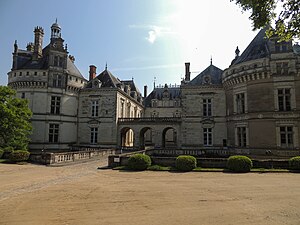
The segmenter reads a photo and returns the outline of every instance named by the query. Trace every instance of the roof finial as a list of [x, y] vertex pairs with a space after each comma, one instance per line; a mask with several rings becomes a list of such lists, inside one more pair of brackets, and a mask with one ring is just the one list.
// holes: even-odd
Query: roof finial
[[106, 63], [105, 70], [107, 70], [107, 61]]
[[212, 57], [211, 55], [210, 64], [211, 66], [212, 64]]
[[240, 49], [239, 51], [238, 45], [235, 51], [236, 57], [235, 55], [236, 58], [239, 57]]
[[57, 16], [55, 22], [56, 24], [57, 22]]
[[154, 90], [155, 88], [156, 77], [154, 77], [154, 81], [153, 86], [154, 84]]
[[134, 78], [132, 75], [132, 80], [133, 82]]

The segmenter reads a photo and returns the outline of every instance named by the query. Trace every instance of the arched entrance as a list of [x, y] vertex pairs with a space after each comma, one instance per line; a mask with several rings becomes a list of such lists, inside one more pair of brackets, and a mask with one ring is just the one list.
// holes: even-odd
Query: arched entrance
[[121, 140], [121, 147], [124, 148], [133, 148], [134, 140], [134, 133], [132, 129], [128, 127], [123, 127], [125, 128], [122, 128], [120, 132]]
[[162, 147], [165, 148], [176, 148], [177, 146], [177, 132], [175, 128], [171, 127], [168, 127], [164, 129], [162, 133]]
[[152, 139], [152, 129], [149, 127], [145, 127], [141, 129], [140, 134], [140, 140], [139, 138], [140, 148], [141, 150], [146, 149], [148, 147], [149, 147], [153, 146]]

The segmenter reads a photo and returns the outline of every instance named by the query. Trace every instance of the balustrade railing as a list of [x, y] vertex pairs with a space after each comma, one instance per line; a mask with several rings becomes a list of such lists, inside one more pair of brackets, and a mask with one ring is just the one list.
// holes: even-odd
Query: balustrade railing
[[181, 122], [181, 117], [143, 117], [139, 118], [119, 118], [118, 121], [120, 123], [134, 123], [151, 122]]

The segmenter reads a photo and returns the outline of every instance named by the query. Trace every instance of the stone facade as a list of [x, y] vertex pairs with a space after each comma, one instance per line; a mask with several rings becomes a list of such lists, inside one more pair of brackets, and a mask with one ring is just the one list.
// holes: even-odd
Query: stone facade
[[55, 22], [51, 28], [51, 39], [48, 45], [42, 49], [44, 30], [38, 26], [35, 30], [35, 43], [29, 43], [26, 50], [20, 50], [15, 42], [12, 69], [8, 74], [8, 85], [17, 90], [17, 97], [28, 99], [33, 115], [32, 121], [34, 129], [30, 146], [31, 150], [49, 149], [55, 151], [71, 149], [75, 147], [120, 148], [131, 148], [142, 149], [152, 147], [159, 149], [166, 148], [207, 151], [220, 151], [232, 148], [241, 153], [265, 154], [266, 150], [299, 150], [300, 114], [300, 46], [287, 42], [280, 42], [275, 38], [265, 39], [265, 29], [261, 30], [241, 55], [237, 47], [236, 56], [229, 67], [223, 71], [212, 64], [194, 78], [190, 79], [190, 63], [185, 63], [186, 75], [180, 86], [163, 86], [155, 87], [148, 96], [146, 87], [144, 88], [144, 99], [132, 80], [121, 81], [110, 72], [107, 68], [97, 75], [95, 66], [91, 64], [88, 81], [83, 77], [74, 64], [75, 58], [69, 55], [61, 35], [61, 27]]

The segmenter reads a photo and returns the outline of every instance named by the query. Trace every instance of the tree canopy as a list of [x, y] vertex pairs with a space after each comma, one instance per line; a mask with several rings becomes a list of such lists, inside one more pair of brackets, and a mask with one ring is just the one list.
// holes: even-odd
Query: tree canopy
[[[250, 20], [252, 20], [254, 30], [262, 28], [267, 25], [271, 25], [273, 21], [275, 25], [275, 28], [270, 27], [267, 33], [268, 37], [273, 35], [277, 35], [282, 41], [288, 41], [294, 38], [300, 38], [300, 0], [239, 0], [229, 0], [233, 1], [242, 8], [243, 11], [251, 11]], [[281, 12], [277, 15], [275, 11], [276, 7], [282, 5]]]
[[15, 149], [19, 149], [23, 150], [27, 149], [29, 141], [29, 136], [31, 133], [32, 128], [30, 120], [32, 115], [31, 111], [28, 107], [28, 100], [24, 99], [15, 98], [16, 92], [10, 88], [5, 86], [0, 86], [0, 147], [4, 147], [11, 146]]

